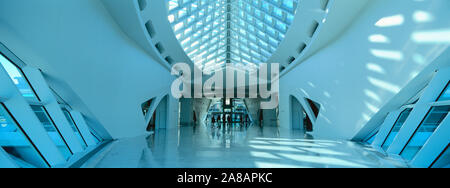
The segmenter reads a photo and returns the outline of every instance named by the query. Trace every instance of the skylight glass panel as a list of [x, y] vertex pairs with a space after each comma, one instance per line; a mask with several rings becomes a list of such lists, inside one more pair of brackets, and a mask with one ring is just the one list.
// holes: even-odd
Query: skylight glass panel
[[169, 9], [170, 11], [176, 9], [178, 6], [178, 0], [169, 0]]
[[215, 68], [220, 69], [228, 63], [232, 63], [236, 65], [247, 66], [266, 62], [276, 50], [281, 42], [284, 38], [289, 26], [293, 21], [298, 0], [234, 0], [230, 1], [226, 0], [167, 0], [169, 13], [168, 19], [172, 26], [176, 36], [186, 53], [198, 67], [205, 67], [205, 69], [211, 69]]
[[283, 6], [288, 9], [292, 10], [294, 7], [294, 1], [292, 0], [283, 0]]

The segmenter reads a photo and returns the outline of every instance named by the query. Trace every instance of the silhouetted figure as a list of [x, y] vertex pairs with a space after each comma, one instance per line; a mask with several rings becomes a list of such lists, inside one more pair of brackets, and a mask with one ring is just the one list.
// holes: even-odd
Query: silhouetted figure
[[197, 123], [197, 119], [195, 111], [194, 110], [193, 118], [194, 124], [196, 127]]
[[262, 124], [264, 119], [263, 116], [263, 112], [261, 109], [260, 111], [259, 124], [261, 128], [263, 125], [264, 124]]
[[212, 126], [215, 126], [215, 123], [216, 121], [214, 116], [211, 116], [211, 120]]

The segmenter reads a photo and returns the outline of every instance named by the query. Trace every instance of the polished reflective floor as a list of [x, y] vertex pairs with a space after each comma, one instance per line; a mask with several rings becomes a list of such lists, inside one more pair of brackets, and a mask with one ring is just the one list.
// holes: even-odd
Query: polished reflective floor
[[300, 131], [294, 131], [286, 135], [281, 136], [277, 127], [267, 127], [263, 128], [253, 125], [206, 125], [194, 127], [182, 127], [176, 131], [158, 131], [153, 136], [125, 140], [114, 143], [100, 161], [96, 163], [94, 167], [131, 167], [154, 168], [308, 168], [312, 167], [327, 168], [338, 167], [351, 168], [383, 167], [384, 168], [407, 167], [403, 162], [389, 158], [371, 148], [356, 143], [345, 141], [335, 141], [315, 139]]

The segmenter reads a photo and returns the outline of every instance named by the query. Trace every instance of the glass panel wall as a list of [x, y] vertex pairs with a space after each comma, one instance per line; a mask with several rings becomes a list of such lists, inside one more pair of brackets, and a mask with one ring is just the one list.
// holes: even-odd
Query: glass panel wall
[[450, 151], [447, 145], [447, 147], [439, 157], [432, 165], [431, 168], [450, 168]]
[[445, 101], [450, 100], [450, 84], [449, 86], [450, 82], [449, 85], [448, 83], [445, 89], [438, 99], [438, 101]]
[[27, 80], [22, 71], [15, 65], [4, 56], [0, 53], [0, 63], [7, 72], [9, 76], [10, 76], [12, 80], [24, 97], [30, 100], [35, 101], [39, 101], [36, 95]]
[[83, 136], [80, 132], [78, 127], [74, 121], [68, 110], [63, 108], [62, 110], [65, 116], [65, 117], [69, 123], [71, 125], [72, 129], [77, 137], [77, 138], [81, 144], [84, 150], [87, 146], [87, 144]]
[[[2, 54], [0, 52], [0, 62], [4, 69], [5, 69], [12, 80], [22, 94], [28, 101], [35, 102], [39, 102], [40, 100], [29, 83], [27, 79], [21, 69], [20, 69], [7, 58]], [[38, 118], [41, 122], [51, 138], [55, 143], [60, 151], [62, 152], [63, 156], [67, 159], [73, 154], [68, 147], [67, 144], [57, 128], [52, 121], [50, 117], [43, 106], [30, 105], [33, 110]]]
[[8, 111], [4, 105], [0, 103], [0, 146], [16, 161], [19, 166], [24, 163], [37, 167], [44, 168], [49, 167], [49, 166], [19, 126]]
[[176, 36], [186, 53], [192, 60], [197, 67], [204, 68], [206, 72], [223, 69], [228, 61], [240, 68], [246, 69], [250, 72], [255, 71], [259, 63], [266, 62], [276, 50], [281, 42], [285, 37], [289, 26], [292, 24], [298, 3], [298, 0], [263, 0], [259, 1], [249, 0], [235, 0], [231, 1], [223, 0], [182, 1], [176, 0], [168, 0], [168, 19], [172, 26]]
[[[67, 161], [73, 154], [73, 153], [67, 143], [66, 138], [64, 138], [53, 120], [55, 114], [49, 114], [45, 106], [41, 104], [41, 100], [30, 83], [27, 77], [19, 66], [0, 51], [0, 68], [4, 68], [6, 72], [16, 86], [19, 91], [26, 100], [42, 125], [34, 125], [37, 126], [43, 126], [49, 136], [63, 156]], [[34, 140], [28, 137], [14, 118], [14, 114], [10, 114], [8, 110], [1, 102], [2, 105], [0, 109], [0, 145], [17, 163], [20, 167], [51, 167], [49, 164], [34, 144]], [[97, 144], [101, 143], [104, 140], [95, 131], [89, 127], [91, 135], [82, 135], [76, 121], [73, 118], [69, 112], [66, 104], [62, 98], [51, 88], [49, 88], [54, 94], [58, 102], [61, 106], [62, 112], [72, 128], [77, 138], [82, 145], [83, 149], [87, 148], [88, 145], [85, 139], [85, 136], [93, 136]]]
[[92, 135], [93, 136], [96, 143], [97, 144], [101, 143], [103, 140], [94, 130], [90, 129], [90, 131]]
[[407, 109], [402, 112], [397, 120], [397, 121], [392, 128], [386, 139], [382, 145], [382, 148], [386, 151], [389, 147], [397, 135], [412, 111], [412, 109]]
[[428, 114], [411, 138], [408, 142], [406, 146], [401, 153], [402, 157], [407, 160], [412, 160], [421, 149], [441, 123], [445, 119], [448, 114], [450, 110], [450, 106], [440, 106], [436, 107], [433, 107]]
[[378, 134], [378, 131], [375, 133], [366, 140], [366, 143], [371, 144], [373, 143], [375, 139], [377, 134]]
[[57, 127], [56, 127], [43, 106], [31, 105], [31, 107], [38, 118], [53, 141], [56, 145], [57, 147], [63, 155], [66, 160], [67, 160], [71, 157], [73, 153], [70, 150], [66, 142], [59, 131]]

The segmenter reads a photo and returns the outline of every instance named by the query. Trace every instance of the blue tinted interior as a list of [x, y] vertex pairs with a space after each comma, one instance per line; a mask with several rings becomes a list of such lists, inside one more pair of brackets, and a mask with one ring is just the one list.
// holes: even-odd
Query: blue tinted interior
[[239, 0], [228, 2], [225, 0], [168, 0], [168, 4], [169, 14], [168, 18], [172, 25], [176, 36], [184, 49], [188, 55], [199, 68], [203, 68], [206, 72], [223, 68], [226, 63], [232, 63], [249, 71], [255, 70], [257, 64], [266, 62], [275, 51], [280, 43], [284, 38], [289, 25], [292, 23], [298, 2], [298, 0], [264, 0], [260, 1], [248, 0]]
[[438, 107], [433, 107], [423, 122], [419, 127], [410, 140], [402, 152], [401, 155], [404, 159], [408, 160], [412, 160], [421, 149], [431, 136], [448, 114], [449, 110], [450, 110], [450, 106], [442, 106]]
[[434, 163], [431, 167], [434, 168], [450, 168], [450, 151], [447, 145], [447, 147], [439, 157]]
[[438, 101], [445, 101], [450, 100], [450, 84], [447, 84], [447, 86], [441, 95], [438, 99]]
[[5, 57], [0, 53], [0, 63], [7, 72], [9, 76], [10, 76], [12, 80], [24, 97], [29, 99], [33, 101], [38, 101], [38, 100], [35, 94], [31, 88], [27, 80], [18, 67], [11, 62]]
[[391, 131], [388, 135], [385, 141], [382, 145], [383, 150], [387, 150], [393, 141], [404, 124], [406, 120], [409, 116], [412, 110], [413, 109], [405, 109], [400, 115], [397, 121], [394, 125]]
[[[26, 166], [31, 165], [35, 167], [48, 167], [42, 157], [38, 153], [37, 151], [30, 142], [15, 122], [2, 103], [0, 105], [0, 145], [6, 152], [10, 154], [11, 159], [12, 158], [21, 166]], [[28, 164], [26, 165], [20, 165], [21, 164]]]
[[376, 133], [372, 135], [372, 136], [368, 138], [366, 142], [369, 144], [372, 144], [375, 139], [377, 134], [379, 133], [377, 131]]
[[68, 160], [72, 155], [72, 154], [67, 145], [63, 139], [60, 133], [56, 127], [53, 123], [45, 110], [42, 106], [31, 105], [31, 107], [38, 118], [44, 127], [50, 137], [56, 145], [57, 147], [63, 155], [66, 160]]
[[71, 125], [72, 129], [77, 137], [78, 141], [79, 141], [83, 148], [84, 150], [87, 146], [87, 145], [77, 126], [73, 120], [70, 114], [66, 109], [62, 109], [63, 113], [64, 113], [65, 117], [69, 123]]

